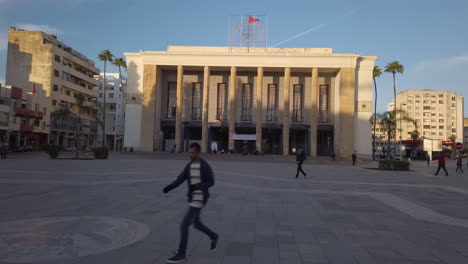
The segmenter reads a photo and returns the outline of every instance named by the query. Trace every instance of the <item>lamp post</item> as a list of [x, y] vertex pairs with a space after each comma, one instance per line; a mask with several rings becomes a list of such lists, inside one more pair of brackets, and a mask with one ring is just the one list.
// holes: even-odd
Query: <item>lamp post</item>
[[[400, 113], [400, 128], [399, 130], [400, 134], [399, 138], [400, 152], [400, 160], [402, 160], [402, 124], [401, 111]], [[402, 110], [402, 106], [406, 106], [408, 104], [404, 103], [400, 103], [400, 110]]]

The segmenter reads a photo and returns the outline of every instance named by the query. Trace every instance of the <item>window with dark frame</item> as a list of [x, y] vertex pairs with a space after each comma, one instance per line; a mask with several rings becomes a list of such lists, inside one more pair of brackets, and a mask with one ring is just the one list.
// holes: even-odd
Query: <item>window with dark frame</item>
[[251, 111], [252, 109], [252, 85], [249, 83], [244, 83], [242, 89], [242, 106], [241, 117], [241, 121], [251, 121], [252, 119]]
[[201, 120], [201, 110], [202, 90], [202, 84], [199, 82], [195, 82], [197, 83], [193, 83], [192, 92], [192, 120]]
[[176, 104], [177, 104], [176, 100], [177, 96], [177, 83], [175, 82], [168, 82], [168, 95], [167, 114], [167, 118], [170, 119], [175, 119], [176, 115]]
[[319, 122], [322, 123], [327, 123], [329, 120], [329, 107], [328, 103], [329, 93], [328, 85], [320, 85], [319, 88]]
[[277, 84], [269, 84], [267, 94], [268, 92], [267, 103], [267, 113], [266, 120], [269, 122], [273, 122], [277, 121], [277, 107], [278, 95]]
[[226, 118], [226, 109], [227, 89], [227, 84], [225, 83], [218, 83], [217, 96], [217, 120], [225, 120]]
[[303, 107], [303, 85], [301, 84], [294, 84], [293, 87], [293, 122], [302, 122], [303, 120], [303, 115], [302, 111]]

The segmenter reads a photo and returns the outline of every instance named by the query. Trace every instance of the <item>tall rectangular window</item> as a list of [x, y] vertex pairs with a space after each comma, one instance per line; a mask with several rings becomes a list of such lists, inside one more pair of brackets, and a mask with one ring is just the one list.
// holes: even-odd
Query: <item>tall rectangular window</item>
[[302, 111], [303, 107], [303, 85], [301, 84], [294, 84], [293, 89], [293, 121], [296, 122], [302, 122], [303, 120], [303, 115]]
[[328, 103], [329, 93], [328, 85], [320, 85], [319, 90], [319, 122], [323, 123], [327, 123], [329, 119], [329, 107]]
[[201, 120], [201, 110], [202, 90], [201, 83], [197, 82], [198, 83], [193, 83], [192, 94], [192, 119], [195, 120]]
[[242, 94], [242, 103], [241, 120], [244, 121], [251, 121], [252, 119], [251, 115], [252, 103], [252, 85], [249, 83], [245, 83], [244, 85], [243, 83]]
[[62, 72], [62, 79], [64, 80], [68, 80], [66, 81], [70, 80], [70, 74], [66, 72]]
[[227, 91], [227, 87], [226, 83], [218, 83], [217, 98], [217, 120], [224, 120], [226, 117], [226, 105]]
[[176, 115], [177, 95], [177, 83], [175, 82], [169, 82], [168, 85], [168, 95], [167, 114], [167, 118], [170, 119], [175, 119]]
[[266, 116], [267, 121], [272, 122], [276, 121], [277, 119], [277, 103], [278, 99], [277, 92], [277, 85], [275, 84], [269, 84], [268, 87], [267, 109], [267, 118]]

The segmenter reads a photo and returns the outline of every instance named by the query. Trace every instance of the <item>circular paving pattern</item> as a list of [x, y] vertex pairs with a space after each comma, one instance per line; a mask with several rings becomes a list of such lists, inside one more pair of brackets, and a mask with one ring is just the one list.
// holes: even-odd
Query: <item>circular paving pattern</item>
[[45, 262], [50, 261], [73, 258], [94, 254], [101, 253], [126, 246], [141, 240], [150, 233], [147, 225], [126, 219], [106, 217], [57, 217], [55, 218], [46, 218], [23, 220], [7, 222], [0, 222], [0, 261], [15, 263]]

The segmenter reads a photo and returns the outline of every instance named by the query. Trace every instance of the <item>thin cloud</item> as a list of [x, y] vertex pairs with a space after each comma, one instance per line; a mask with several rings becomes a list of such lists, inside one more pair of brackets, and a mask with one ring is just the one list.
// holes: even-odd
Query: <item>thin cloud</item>
[[21, 29], [29, 31], [41, 31], [45, 32], [49, 34], [57, 35], [62, 34], [62, 31], [55, 27], [54, 27], [47, 25], [28, 24], [18, 24], [14, 26], [18, 29]]
[[468, 55], [464, 54], [463, 55], [455, 56], [446, 58], [425, 60], [417, 63], [413, 66], [414, 71], [419, 72], [432, 68], [433, 68], [435, 64], [439, 69], [443, 68], [447, 68], [457, 66], [461, 64], [468, 64]]
[[300, 37], [309, 33], [317, 30], [325, 26], [325, 24], [321, 24], [319, 25], [314, 27], [300, 33], [295, 35], [296, 36], [291, 37], [287, 39], [277, 43], [271, 46], [274, 47], [275, 47]]

